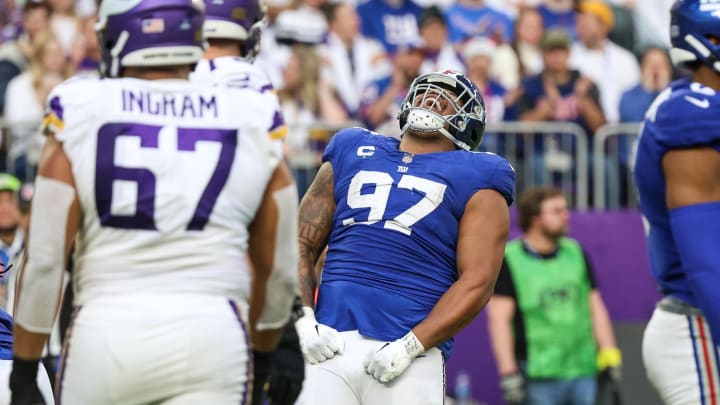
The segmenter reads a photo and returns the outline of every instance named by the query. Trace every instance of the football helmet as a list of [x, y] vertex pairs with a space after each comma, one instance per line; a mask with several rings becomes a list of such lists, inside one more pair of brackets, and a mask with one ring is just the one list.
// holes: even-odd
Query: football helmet
[[205, 0], [205, 21], [203, 25], [203, 34], [205, 39], [232, 39], [244, 42], [243, 49], [243, 56], [250, 59], [254, 57], [259, 49], [262, 26], [262, 10], [258, 0]]
[[[408, 129], [423, 132], [440, 132], [460, 148], [471, 151], [476, 149], [481, 142], [486, 126], [486, 110], [483, 98], [478, 88], [469, 79], [459, 72], [449, 70], [425, 74], [418, 77], [413, 81], [407, 94], [402, 103], [398, 119], [403, 133]], [[454, 111], [448, 115], [441, 115], [432, 108], [438, 103], [447, 102]]]
[[98, 21], [95, 26], [101, 50], [101, 73], [106, 77], [117, 77], [121, 75], [122, 67], [131, 66], [157, 66], [190, 65], [196, 63], [202, 56], [202, 29], [203, 13], [200, 5], [190, 0], [103, 0], [98, 13]]
[[720, 40], [720, 0], [677, 0], [671, 8], [671, 19], [670, 34], [672, 46], [670, 54], [674, 64], [679, 65], [689, 62], [699, 61], [710, 67], [716, 72], [720, 72], [720, 44], [714, 44], [708, 37], [713, 37]]

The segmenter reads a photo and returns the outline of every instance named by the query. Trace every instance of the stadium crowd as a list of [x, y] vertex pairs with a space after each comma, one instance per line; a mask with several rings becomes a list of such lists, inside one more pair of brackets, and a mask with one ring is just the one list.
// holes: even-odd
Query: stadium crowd
[[[289, 131], [285, 149], [302, 195], [319, 165], [319, 158], [332, 131], [352, 123], [366, 126], [381, 133], [399, 136], [396, 116], [411, 80], [419, 74], [450, 69], [466, 73], [483, 92], [490, 124], [505, 121], [556, 121], [577, 123], [590, 135], [605, 123], [639, 122], [647, 106], [674, 75], [665, 51], [669, 46], [668, 24], [670, 0], [660, 2], [617, 0], [611, 2], [566, 0], [461, 0], [455, 1], [371, 0], [362, 3], [315, 0], [266, 0], [261, 48], [255, 63], [267, 73], [278, 92]], [[5, 0], [0, 11], [2, 42], [0, 46], [0, 112], [4, 118], [3, 166], [24, 181], [33, 179], [42, 139], [37, 129], [43, 115], [42, 103], [51, 88], [72, 75], [96, 74], [100, 51], [94, 29], [96, 5], [94, 0]], [[490, 135], [486, 139], [487, 150], [499, 142]]]
[[[267, 74], [278, 94], [288, 131], [284, 149], [300, 193], [304, 194], [321, 164], [320, 159], [334, 130], [356, 124], [390, 136], [400, 136], [397, 114], [415, 76], [439, 70], [452, 70], [464, 73], [483, 92], [489, 124], [511, 121], [571, 122], [579, 125], [589, 136], [606, 124], [641, 121], [648, 106], [675, 75], [667, 54], [670, 0], [421, 0], [368, 0], [364, 2], [323, 0], [266, 0], [261, 48], [254, 62]], [[20, 185], [34, 179], [44, 138], [38, 129], [44, 115], [43, 104], [54, 86], [75, 75], [97, 75], [101, 50], [94, 30], [97, 8], [95, 0], [4, 0], [0, 5], [1, 40], [0, 49], [0, 108], [3, 130], [0, 171], [11, 173], [20, 181], [0, 188], [20, 195], [19, 203], [27, 203], [31, 189]], [[0, 247], [0, 255], [14, 256], [12, 237]], [[503, 142], [490, 132], [485, 140], [491, 145]], [[16, 207], [3, 215], [22, 220]], [[623, 151], [625, 164], [630, 161], [627, 150]], [[23, 242], [21, 230], [14, 244]], [[524, 190], [520, 181], [517, 194]]]

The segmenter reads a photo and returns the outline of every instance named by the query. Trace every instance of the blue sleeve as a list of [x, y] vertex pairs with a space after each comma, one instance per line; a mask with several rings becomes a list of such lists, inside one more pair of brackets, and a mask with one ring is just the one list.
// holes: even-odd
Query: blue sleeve
[[720, 346], [720, 308], [718, 296], [720, 289], [720, 236], [720, 202], [712, 202], [676, 208], [670, 211], [670, 219], [675, 243], [682, 261], [682, 265], [692, 289], [709, 325], [715, 346]]
[[322, 162], [330, 162], [335, 169], [342, 162], [345, 151], [352, 147], [363, 135], [364, 131], [360, 128], [347, 128], [339, 131], [331, 138], [322, 156]]
[[513, 202], [514, 198], [515, 178], [515, 171], [507, 160], [495, 154], [482, 152], [476, 155], [475, 163], [477, 167], [478, 173], [483, 174], [483, 179], [470, 189], [466, 201], [476, 192], [483, 189], [491, 189], [500, 193], [505, 199], [509, 207]]
[[491, 177], [492, 188], [500, 193], [506, 200], [508, 206], [511, 206], [514, 200], [515, 182], [515, 172], [513, 168], [507, 160], [503, 159], [496, 164], [495, 169]]
[[718, 121], [717, 112], [720, 107], [720, 96], [704, 96], [692, 91], [681, 91], [676, 93], [658, 108], [655, 124], [658, 129], [656, 133], [656, 138], [661, 154], [669, 150], [698, 147], [714, 147], [720, 151], [720, 132], [717, 128]]

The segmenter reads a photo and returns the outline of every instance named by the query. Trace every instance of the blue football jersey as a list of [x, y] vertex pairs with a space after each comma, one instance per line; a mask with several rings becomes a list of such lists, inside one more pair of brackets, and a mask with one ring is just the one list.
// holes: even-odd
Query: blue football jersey
[[0, 360], [12, 360], [13, 331], [13, 321], [11, 316], [4, 310], [0, 308]]
[[[399, 141], [359, 128], [341, 130], [333, 137], [322, 159], [332, 164], [334, 176], [334, 197], [336, 206], [326, 263], [322, 275], [316, 311], [318, 321], [340, 331], [357, 330], [364, 336], [387, 341], [398, 339], [426, 318], [439, 299], [457, 279], [456, 250], [459, 223], [467, 202], [480, 189], [494, 189], [512, 204], [515, 174], [509, 163], [498, 155], [463, 150], [413, 155], [399, 150]], [[452, 339], [438, 346], [448, 358], [453, 344]]]
[[657, 97], [648, 110], [641, 132], [634, 170], [634, 176], [638, 191], [640, 208], [646, 221], [647, 231], [647, 239], [651, 269], [662, 293], [682, 300], [694, 306], [698, 306], [685, 273], [673, 236], [665, 197], [666, 187], [662, 165], [662, 158], [669, 150], [703, 146], [712, 147], [720, 152], [720, 134], [719, 127], [720, 95], [711, 89], [687, 80], [680, 80], [673, 83]]

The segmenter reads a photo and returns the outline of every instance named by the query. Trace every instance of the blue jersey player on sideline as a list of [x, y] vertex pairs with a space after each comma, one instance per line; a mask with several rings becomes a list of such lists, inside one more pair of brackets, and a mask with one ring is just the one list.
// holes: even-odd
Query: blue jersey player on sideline
[[646, 219], [648, 246], [652, 271], [664, 296], [658, 305], [645, 331], [643, 342], [643, 357], [649, 378], [666, 404], [720, 404], [720, 385], [718, 379], [718, 346], [720, 342], [720, 129], [720, 0], [678, 0], [672, 8], [670, 33], [673, 47], [671, 53], [674, 63], [691, 69], [691, 79], [674, 82], [656, 99], [647, 112], [640, 138], [634, 174], [639, 194], [641, 211]]
[[[336, 134], [326, 149], [320, 171], [300, 205], [300, 274], [304, 316], [296, 322], [305, 359], [310, 363], [305, 385], [308, 404], [443, 404], [444, 395], [444, 361], [451, 353], [454, 335], [470, 323], [489, 300], [499, 270], [509, 227], [508, 205], [512, 203], [515, 172], [506, 160], [494, 154], [472, 152], [480, 142], [485, 128], [485, 107], [479, 90], [462, 74], [446, 70], [416, 77], [402, 106], [399, 118], [403, 134], [400, 141], [359, 128], [344, 129]], [[317, 306], [312, 298], [318, 281], [313, 269], [325, 246], [329, 246], [319, 288]]]

